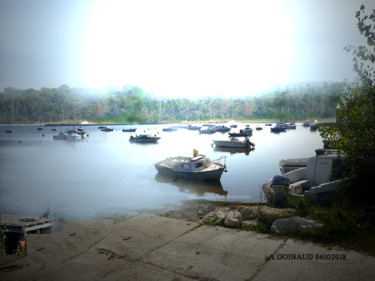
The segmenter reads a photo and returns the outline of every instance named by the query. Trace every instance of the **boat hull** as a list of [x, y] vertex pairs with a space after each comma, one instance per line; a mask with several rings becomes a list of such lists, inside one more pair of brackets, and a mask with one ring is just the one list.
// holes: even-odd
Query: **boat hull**
[[239, 142], [225, 141], [215, 140], [213, 141], [216, 146], [223, 147], [240, 148], [246, 148], [250, 147], [250, 142]]
[[156, 162], [155, 167], [160, 173], [168, 175], [174, 177], [182, 178], [191, 180], [212, 181], [220, 181], [220, 179], [225, 168], [224, 167], [217, 169], [208, 171], [192, 172], [188, 172], [176, 171], [167, 167], [163, 166]]

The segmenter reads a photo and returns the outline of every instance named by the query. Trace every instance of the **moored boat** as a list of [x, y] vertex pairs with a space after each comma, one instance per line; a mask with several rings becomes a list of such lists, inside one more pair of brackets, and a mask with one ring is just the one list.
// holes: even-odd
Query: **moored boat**
[[244, 137], [251, 136], [253, 131], [253, 129], [249, 127], [245, 127], [247, 128], [241, 129], [239, 132], [235, 133], [237, 132], [232, 133], [228, 133], [230, 137]]
[[62, 132], [61, 131], [58, 135], [54, 135], [53, 138], [55, 140], [67, 140], [68, 133]]
[[162, 130], [166, 132], [168, 132], [177, 131], [177, 127], [171, 126], [172, 127], [163, 128]]
[[227, 132], [231, 130], [229, 127], [222, 125], [214, 127], [215, 129], [215, 131], [220, 132]]
[[216, 132], [216, 129], [213, 127], [208, 127], [205, 129], [200, 129], [200, 133], [203, 134], [212, 134]]
[[200, 130], [201, 128], [201, 126], [192, 125], [188, 125], [186, 128], [186, 129], [191, 130]]
[[161, 138], [155, 135], [154, 136], [147, 134], [140, 134], [142, 135], [130, 136], [129, 141], [133, 142], [146, 143], [154, 143], [158, 141]]
[[212, 161], [205, 155], [195, 155], [197, 156], [189, 157], [180, 156], [174, 157], [170, 157], [156, 163], [155, 168], [161, 173], [176, 177], [197, 180], [215, 181], [219, 181], [221, 177], [223, 172], [226, 171], [226, 167], [225, 163], [226, 157], [224, 156], [216, 160]]
[[253, 147], [256, 145], [250, 141], [247, 137], [243, 140], [239, 140], [239, 139], [231, 136], [229, 140], [213, 140], [213, 141], [216, 146], [223, 147], [232, 147], [236, 148], [236, 147], [240, 148], [244, 148]]
[[112, 132], [114, 129], [110, 127], [106, 126], [104, 127], [103, 128], [102, 126], [101, 131], [108, 132]]
[[287, 128], [286, 124], [284, 123], [282, 123], [278, 122], [275, 126], [270, 128], [271, 132], [275, 132], [276, 133], [281, 132], [285, 132]]
[[123, 132], [135, 132], [136, 130], [136, 128], [131, 128], [127, 129], [122, 129]]

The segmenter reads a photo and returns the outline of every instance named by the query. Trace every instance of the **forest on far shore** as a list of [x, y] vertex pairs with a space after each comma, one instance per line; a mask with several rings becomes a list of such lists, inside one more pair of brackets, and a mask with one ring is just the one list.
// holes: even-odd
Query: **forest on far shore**
[[30, 89], [21, 90], [9, 87], [0, 92], [0, 124], [77, 122], [84, 120], [92, 122], [132, 123], [137, 122], [170, 122], [193, 121], [226, 120], [262, 120], [294, 121], [312, 119], [334, 119], [336, 115], [336, 107], [346, 91], [347, 84], [343, 82], [325, 83], [318, 86], [307, 85], [302, 87], [289, 88], [260, 96], [249, 96], [242, 98], [222, 98], [218, 97], [193, 100], [185, 98], [158, 98], [146, 93], [138, 87], [126, 86], [119, 90], [100, 90], [96, 89], [74, 88], [64, 85], [57, 88], [41, 88], [40, 90]]

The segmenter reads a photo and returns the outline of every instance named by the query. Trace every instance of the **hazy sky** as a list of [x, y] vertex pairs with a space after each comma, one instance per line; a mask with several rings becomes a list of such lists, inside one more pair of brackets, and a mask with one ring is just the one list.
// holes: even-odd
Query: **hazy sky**
[[25, 88], [58, 87], [63, 84], [73, 87], [97, 87], [134, 85], [158, 96], [196, 97], [201, 96], [235, 96], [250, 95], [273, 87], [319, 81], [340, 81], [353, 78], [352, 57], [342, 49], [348, 44], [360, 45], [364, 42], [356, 27], [355, 13], [363, 2], [367, 11], [375, 8], [375, 0], [270, 0], [254, 1], [190, 0], [186, 1], [170, 0], [146, 0], [128, 1], [96, 0], [0, 0], [0, 91], [5, 87]]

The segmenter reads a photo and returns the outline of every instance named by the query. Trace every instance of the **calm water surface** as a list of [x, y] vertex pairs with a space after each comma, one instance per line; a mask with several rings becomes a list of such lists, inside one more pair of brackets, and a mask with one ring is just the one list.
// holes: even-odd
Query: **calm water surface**
[[[172, 203], [188, 199], [202, 199], [255, 202], [263, 200], [260, 185], [275, 174], [280, 174], [278, 164], [281, 159], [315, 156], [315, 149], [322, 147], [322, 140], [318, 132], [313, 132], [297, 123], [297, 129], [277, 134], [271, 133], [269, 128], [261, 124], [250, 124], [254, 131], [250, 140], [256, 144], [255, 149], [249, 153], [234, 151], [218, 151], [211, 142], [215, 139], [227, 139], [227, 133], [217, 133], [210, 135], [200, 135], [198, 131], [180, 129], [174, 132], [162, 132], [163, 125], [114, 125], [115, 132], [102, 132], [95, 126], [82, 126], [89, 136], [80, 142], [74, 143], [52, 139], [58, 132], [51, 131], [53, 127], [45, 126], [41, 132], [33, 125], [0, 125], [0, 213], [18, 215], [39, 216], [50, 206], [52, 217], [85, 218], [118, 214], [128, 211], [152, 208], [165, 203]], [[196, 185], [182, 180], [172, 181], [157, 174], [154, 163], [170, 156], [192, 156], [194, 148], [214, 160], [225, 155], [228, 172], [223, 174], [220, 185]], [[122, 132], [122, 128], [137, 127], [139, 132], [144, 131], [162, 136], [157, 144], [138, 144], [128, 142], [131, 133]], [[66, 126], [55, 126], [60, 131], [65, 131]], [[256, 125], [261, 125], [264, 129], [260, 131], [255, 130]], [[15, 132], [11, 134], [4, 132], [11, 127]], [[242, 125], [231, 131], [238, 131]]]

